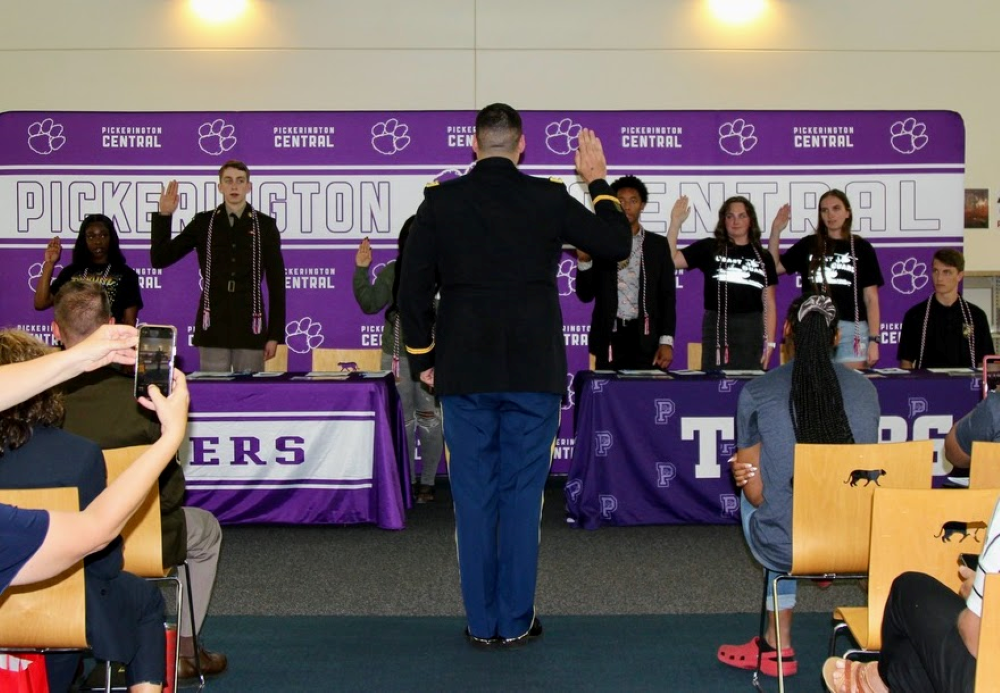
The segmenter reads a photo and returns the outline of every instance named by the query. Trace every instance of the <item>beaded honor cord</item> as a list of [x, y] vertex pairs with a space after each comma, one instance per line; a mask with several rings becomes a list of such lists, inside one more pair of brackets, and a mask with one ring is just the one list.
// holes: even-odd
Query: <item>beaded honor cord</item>
[[[974, 345], [974, 324], [972, 318], [971, 311], [968, 306], [963, 297], [959, 294], [958, 299], [963, 319], [963, 336], [967, 339], [970, 359], [970, 368], [976, 369], [976, 363]], [[934, 296], [928, 298], [926, 305], [922, 328], [919, 356], [914, 366], [916, 368], [921, 368], [924, 356], [931, 307]]]
[[[263, 318], [262, 297], [260, 285], [262, 276], [261, 243], [261, 236], [259, 220], [256, 210], [251, 207], [252, 229], [251, 233], [252, 239], [252, 330], [254, 334], [260, 334], [262, 330]], [[210, 316], [210, 304], [209, 291], [211, 284], [212, 254], [212, 245], [214, 221], [217, 215], [224, 209], [224, 205], [220, 205], [213, 213], [210, 219], [207, 232], [206, 247], [206, 263], [202, 291], [202, 307], [203, 311], [202, 326], [203, 330], [209, 329], [211, 323]]]

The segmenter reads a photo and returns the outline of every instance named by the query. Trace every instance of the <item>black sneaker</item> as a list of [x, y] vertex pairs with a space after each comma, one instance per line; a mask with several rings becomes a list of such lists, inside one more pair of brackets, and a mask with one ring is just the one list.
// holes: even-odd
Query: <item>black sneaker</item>
[[502, 643], [502, 639], [497, 636], [486, 638], [479, 637], [472, 635], [467, 626], [464, 630], [464, 635], [468, 642], [475, 647], [485, 649], [496, 647]]
[[532, 640], [542, 636], [543, 632], [543, 628], [540, 620], [536, 616], [533, 620], [528, 632], [520, 636], [512, 638], [506, 638], [501, 640], [501, 644], [505, 647], [516, 647], [526, 644]]

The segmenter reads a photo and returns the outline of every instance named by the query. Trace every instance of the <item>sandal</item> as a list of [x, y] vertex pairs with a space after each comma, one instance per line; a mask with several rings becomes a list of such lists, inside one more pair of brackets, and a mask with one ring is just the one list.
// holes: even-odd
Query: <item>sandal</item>
[[[778, 674], [777, 661], [777, 651], [766, 644], [761, 647], [759, 638], [755, 637], [750, 641], [742, 645], [722, 645], [717, 652], [717, 659], [724, 664], [745, 670], [753, 670], [757, 669], [758, 650], [761, 650], [761, 673], [776, 678]], [[784, 648], [782, 652], [782, 667], [784, 676], [791, 676], [797, 674], [797, 664], [793, 648]]]
[[[877, 673], [878, 662], [860, 662], [838, 657], [830, 657], [825, 661], [822, 669], [823, 679], [829, 693], [880, 693], [888, 690]], [[842, 662], [844, 667], [836, 666]], [[873, 673], [877, 682], [872, 679]], [[835, 678], [840, 678], [839, 683]], [[836, 676], [839, 672], [840, 676]]]

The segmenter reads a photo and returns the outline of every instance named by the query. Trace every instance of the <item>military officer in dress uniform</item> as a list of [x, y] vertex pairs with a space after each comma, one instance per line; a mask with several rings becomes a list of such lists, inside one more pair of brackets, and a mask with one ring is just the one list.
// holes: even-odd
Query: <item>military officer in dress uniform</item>
[[[543, 631], [534, 609], [542, 496], [551, 461], [567, 371], [556, 272], [565, 241], [596, 257], [617, 261], [627, 257], [631, 249], [631, 230], [616, 195], [606, 181], [607, 167], [600, 141], [591, 130], [581, 130], [575, 164], [590, 192], [596, 214], [574, 199], [561, 181], [535, 178], [521, 173], [516, 166], [526, 145], [519, 113], [509, 105], [497, 103], [483, 108], [477, 115], [473, 148], [477, 161], [472, 171], [458, 179], [428, 186], [411, 232], [403, 262], [399, 299], [411, 370], [440, 395], [456, 519], [460, 578], [467, 619], [466, 637], [476, 646], [519, 645]], [[441, 294], [436, 317], [432, 306], [438, 288]]]

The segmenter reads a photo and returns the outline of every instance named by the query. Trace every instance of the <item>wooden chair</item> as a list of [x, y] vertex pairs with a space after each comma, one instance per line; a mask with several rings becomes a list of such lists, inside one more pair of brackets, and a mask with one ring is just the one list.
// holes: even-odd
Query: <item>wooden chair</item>
[[986, 575], [982, 618], [980, 623], [979, 650], [980, 655], [977, 660], [975, 687], [976, 693], [994, 693], [1000, 680], [1000, 624], [1000, 574], [995, 573]]
[[690, 370], [697, 370], [701, 369], [703, 347], [701, 342], [687, 342], [687, 368]]
[[[376, 371], [381, 370], [381, 359], [382, 351], [378, 349], [321, 349], [313, 349], [312, 366], [313, 371]], [[402, 359], [406, 354], [401, 354]]]
[[[121, 533], [123, 544], [124, 570], [154, 582], [170, 582], [174, 584], [176, 596], [175, 611], [179, 625], [182, 616], [183, 584], [179, 578], [178, 569], [184, 568], [189, 586], [191, 581], [186, 562], [179, 567], [163, 566], [161, 512], [158, 486], [154, 485], [139, 508], [130, 519]], [[141, 455], [148, 449], [148, 444], [103, 450], [109, 485]], [[192, 593], [188, 589], [188, 610], [192, 632], [196, 639]], [[173, 680], [177, 680], [176, 674], [179, 661], [179, 647], [174, 665], [175, 669]], [[195, 656], [196, 670], [203, 685], [204, 679]], [[197, 642], [195, 638], [195, 650], [197, 653]]]
[[[931, 440], [894, 443], [829, 445], [797, 444], [794, 455], [794, 486], [792, 516], [792, 566], [789, 572], [774, 579], [770, 586], [775, 603], [778, 599], [778, 581], [786, 579], [817, 579], [828, 580], [865, 577], [868, 567], [872, 498], [875, 488], [931, 488], [934, 448]], [[784, 691], [782, 668], [780, 628], [777, 637], [779, 691]], [[767, 584], [763, 599], [760, 638], [765, 637]], [[760, 660], [754, 675], [754, 685], [759, 688]]]
[[991, 488], [996, 489], [1000, 488], [1000, 443], [976, 441], [972, 446], [969, 487], [973, 489]]
[[[87, 651], [85, 593], [83, 560], [56, 576], [35, 584], [11, 587], [0, 597], [0, 652], [38, 652]], [[19, 489], [0, 489], [0, 502], [29, 509], [75, 512], [79, 510], [79, 495], [76, 488]], [[110, 663], [106, 667], [106, 681], [110, 682]], [[109, 682], [104, 689], [111, 692]]]
[[284, 372], [288, 370], [288, 347], [281, 343], [277, 348], [275, 357], [265, 362], [265, 372]]
[[957, 592], [961, 583], [958, 573], [958, 557], [960, 553], [981, 553], [987, 526], [997, 502], [997, 489], [965, 490], [944, 489], [920, 490], [883, 488], [875, 490], [872, 507], [871, 544], [868, 584], [868, 607], [841, 607], [834, 613], [843, 619], [859, 648], [844, 653], [846, 657], [861, 653], [874, 653], [881, 649], [881, 627], [886, 600], [893, 580], [906, 571], [916, 571], [930, 575]]

